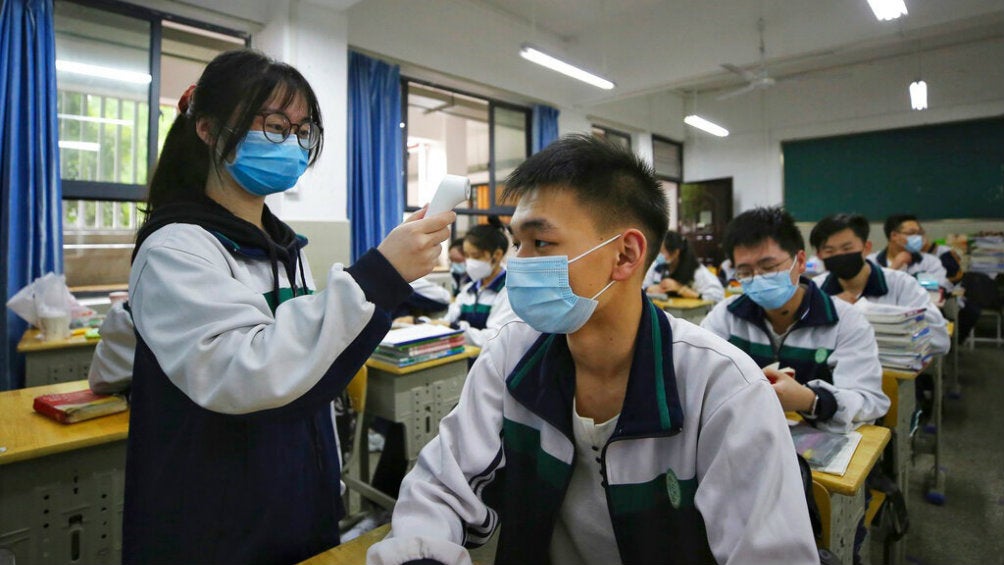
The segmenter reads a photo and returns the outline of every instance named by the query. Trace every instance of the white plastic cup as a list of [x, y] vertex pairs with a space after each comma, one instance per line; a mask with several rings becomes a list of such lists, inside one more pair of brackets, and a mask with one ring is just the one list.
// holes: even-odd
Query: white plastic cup
[[40, 323], [44, 338], [44, 341], [61, 341], [70, 338], [70, 315], [67, 314], [59, 316], [40, 317]]

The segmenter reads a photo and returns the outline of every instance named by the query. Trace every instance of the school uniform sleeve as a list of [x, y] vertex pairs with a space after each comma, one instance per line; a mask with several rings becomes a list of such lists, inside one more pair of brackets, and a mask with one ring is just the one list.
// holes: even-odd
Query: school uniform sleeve
[[931, 254], [926, 253], [922, 253], [922, 260], [919, 267], [918, 272], [922, 272], [927, 274], [937, 281], [940, 287], [950, 291], [954, 286], [948, 281], [947, 271], [939, 258]]
[[890, 292], [895, 292], [895, 304], [906, 307], [925, 308], [925, 320], [931, 332], [931, 352], [936, 355], [946, 354], [950, 350], [951, 342], [947, 330], [947, 323], [939, 308], [933, 303], [927, 290], [923, 288], [917, 280], [912, 277], [898, 273], [885, 271], [886, 276], [891, 288]]
[[[878, 348], [872, 327], [859, 309], [835, 299], [834, 304], [838, 309], [839, 318], [835, 348], [828, 360], [832, 368], [832, 384], [818, 379], [807, 382], [808, 387], [829, 392], [835, 400], [835, 407], [817, 406], [817, 413], [825, 414], [836, 408], [831, 418], [821, 417], [816, 424], [818, 428], [840, 433], [852, 430], [862, 424], [871, 422], [885, 414], [891, 403], [882, 390], [882, 369], [878, 359]], [[820, 394], [820, 401], [824, 400], [825, 394]]]
[[481, 348], [489, 341], [495, 338], [506, 324], [519, 319], [513, 311], [509, 301], [506, 288], [502, 288], [494, 300], [484, 329], [473, 328], [466, 322], [461, 321], [459, 325], [463, 329], [467, 343]]
[[191, 225], [175, 224], [158, 230], [145, 241], [134, 262], [130, 283], [133, 319], [137, 329], [170, 381], [202, 408], [226, 414], [244, 414], [287, 406], [310, 392], [310, 400], [329, 401], [334, 392], [320, 388], [312, 391], [336, 360], [349, 349], [358, 357], [366, 347], [375, 347], [390, 325], [390, 311], [410, 294], [411, 288], [378, 251], [370, 250], [347, 270], [337, 263], [329, 269], [326, 289], [315, 294], [296, 297], [281, 303], [273, 314], [263, 294], [232, 276], [228, 252], [206, 231]]
[[705, 318], [701, 322], [700, 326], [705, 329], [710, 331], [719, 337], [727, 341], [730, 337], [731, 333], [729, 329], [728, 320], [731, 315], [727, 309], [727, 305], [737, 297], [730, 297], [730, 299], [722, 301], [715, 305]]
[[498, 523], [498, 516], [479, 498], [483, 489], [505, 465], [501, 436], [505, 377], [495, 357], [505, 351], [504, 336], [488, 343], [471, 369], [457, 407], [440, 422], [439, 435], [421, 450], [415, 467], [403, 480], [393, 513], [391, 534], [368, 550], [367, 561], [368, 565], [395, 565], [427, 559], [429, 563], [470, 564], [470, 558], [463, 545], [472, 540], [486, 541]]
[[742, 370], [745, 381], [717, 406], [707, 406], [707, 415], [703, 419], [697, 454], [698, 488], [694, 502], [705, 520], [709, 544], [717, 562], [750, 564], [795, 563], [819, 563], [793, 443], [776, 395], [757, 366], [737, 350], [729, 347], [734, 352], [732, 370]]
[[130, 388], [133, 372], [133, 364], [136, 341], [135, 333], [130, 313], [123, 307], [123, 303], [116, 303], [109, 310], [100, 328], [101, 339], [96, 346], [90, 365], [88, 377], [90, 389], [99, 394], [113, 394], [123, 392]]
[[717, 303], [724, 299], [724, 289], [721, 283], [715, 275], [707, 268], [702, 265], [695, 270], [694, 277], [694, 290], [697, 291], [702, 299], [711, 301]]

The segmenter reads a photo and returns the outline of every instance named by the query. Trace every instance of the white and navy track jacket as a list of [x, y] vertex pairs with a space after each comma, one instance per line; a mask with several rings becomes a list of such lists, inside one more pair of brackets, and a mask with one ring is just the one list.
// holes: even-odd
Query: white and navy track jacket
[[[870, 261], [871, 271], [861, 296], [874, 303], [925, 309], [925, 319], [931, 332], [931, 352], [936, 355], [948, 353], [951, 345], [947, 330], [946, 320], [939, 309], [931, 300], [930, 295], [915, 278], [904, 272], [881, 267]], [[823, 291], [830, 295], [836, 295], [844, 291], [838, 279], [833, 274], [821, 274], [813, 280]]]
[[303, 265], [297, 296], [292, 296], [290, 276], [280, 268], [278, 279], [264, 251], [240, 246], [223, 235], [189, 223], [172, 223], [154, 231], [142, 244], [134, 260], [129, 283], [131, 308], [137, 334], [125, 490], [123, 562], [128, 563], [255, 563], [298, 562], [338, 544], [338, 521], [343, 515], [339, 482], [340, 467], [331, 406], [391, 327], [390, 312], [411, 293], [411, 288], [378, 251], [371, 250], [348, 268], [336, 263], [328, 271], [327, 288], [310, 294], [312, 279], [302, 254], [303, 238], [291, 250]]
[[500, 329], [508, 323], [519, 319], [511, 308], [505, 286], [506, 272], [504, 268], [488, 285], [481, 286], [481, 281], [469, 281], [456, 296], [447, 313], [446, 318], [450, 323], [463, 330], [468, 344], [480, 347], [497, 335]]
[[[911, 263], [906, 267], [905, 272], [910, 275], [915, 277], [919, 274], [923, 273], [938, 281], [939, 286], [947, 291], [951, 291], [955, 286], [948, 280], [946, 269], [939, 258], [929, 253], [911, 253], [912, 259]], [[887, 249], [883, 249], [882, 251], [869, 255], [867, 259], [885, 268], [888, 267]]]
[[794, 368], [797, 382], [815, 389], [818, 396], [816, 426], [830, 431], [845, 432], [883, 416], [891, 404], [882, 390], [882, 369], [878, 359], [878, 351], [873, 329], [862, 313], [843, 301], [832, 299], [809, 280], [802, 277], [801, 282], [806, 291], [794, 324], [780, 347], [775, 350], [768, 332], [765, 311], [746, 295], [732, 297], [717, 305], [702, 322], [702, 326], [730, 342], [748, 354], [761, 368], [778, 361], [782, 367]]
[[[706, 331], [662, 312], [645, 300], [624, 403], [613, 434], [599, 454], [614, 537], [623, 565], [648, 565], [662, 563], [819, 563], [793, 445], [778, 400], [760, 370], [739, 350]], [[575, 391], [574, 364], [564, 335], [540, 334], [522, 322], [509, 325], [483, 349], [466, 382], [459, 405], [441, 421], [439, 435], [422, 450], [416, 467], [405, 477], [393, 516], [392, 535], [369, 550], [369, 565], [413, 563], [470, 563], [462, 546], [479, 546], [501, 525], [496, 564], [549, 564], [550, 540], [574, 466], [572, 403]]]

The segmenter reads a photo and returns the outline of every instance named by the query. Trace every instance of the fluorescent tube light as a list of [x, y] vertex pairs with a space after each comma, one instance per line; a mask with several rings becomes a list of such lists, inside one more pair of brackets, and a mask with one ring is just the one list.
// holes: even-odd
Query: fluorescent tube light
[[113, 80], [122, 82], [138, 84], [149, 84], [152, 80], [151, 74], [122, 70], [118, 69], [62, 60], [56, 60], [56, 70], [65, 72]]
[[927, 108], [927, 87], [926, 82], [922, 80], [919, 80], [912, 83], [909, 88], [912, 109], [917, 110], [923, 110]]
[[615, 84], [610, 81], [544, 53], [535, 48], [528, 45], [523, 45], [520, 50], [520, 54], [523, 58], [540, 65], [602, 89], [609, 90], [614, 88]]
[[893, 20], [905, 15], [907, 15], [907, 10], [904, 0], [868, 0], [868, 3], [874, 13], [876, 18], [881, 21]]
[[94, 152], [100, 151], [100, 144], [93, 142], [69, 141], [59, 141], [57, 146], [61, 149], [69, 149]]
[[724, 128], [697, 115], [689, 115], [684, 118], [685, 123], [703, 131], [719, 137], [725, 137], [729, 135], [729, 131]]

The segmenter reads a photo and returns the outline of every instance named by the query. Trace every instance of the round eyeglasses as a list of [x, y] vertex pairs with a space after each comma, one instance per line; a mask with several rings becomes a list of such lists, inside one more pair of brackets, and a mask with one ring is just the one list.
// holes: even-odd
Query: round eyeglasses
[[276, 143], [283, 143], [294, 132], [299, 145], [306, 150], [314, 149], [319, 144], [323, 129], [315, 122], [307, 121], [296, 124], [291, 122], [284, 114], [275, 112], [271, 113], [266, 113], [257, 114], [263, 118], [262, 130], [267, 140]]

